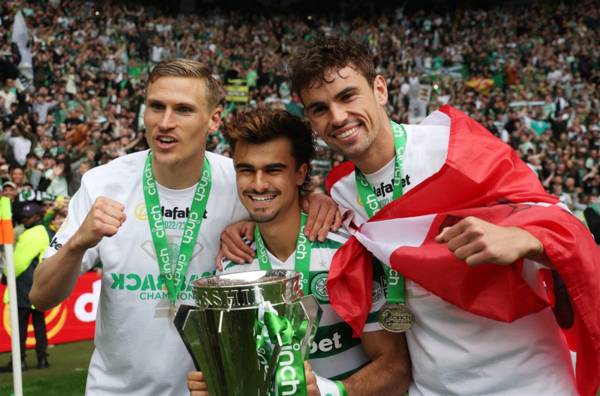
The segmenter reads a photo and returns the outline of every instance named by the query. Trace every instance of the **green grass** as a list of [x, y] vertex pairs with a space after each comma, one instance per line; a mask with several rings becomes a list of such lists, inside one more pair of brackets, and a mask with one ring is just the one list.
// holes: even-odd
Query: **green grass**
[[[30, 369], [23, 373], [23, 382], [24, 396], [79, 396], [84, 394], [87, 372], [93, 348], [92, 341], [81, 342], [59, 345], [49, 348], [49, 355], [50, 368], [42, 370], [35, 369], [37, 363], [34, 350], [28, 351], [28, 362]], [[10, 395], [13, 390], [12, 380], [12, 373], [0, 373], [0, 395]], [[0, 354], [0, 366], [5, 366], [9, 360], [9, 353]], [[600, 396], [600, 389], [597, 395]]]
[[[41, 370], [36, 368], [37, 362], [34, 350], [28, 350], [27, 355], [28, 371], [23, 372], [23, 390], [24, 396], [34, 395], [55, 396], [78, 396], [84, 394], [87, 372], [93, 348], [92, 341], [81, 342], [58, 345], [48, 349], [50, 368]], [[0, 373], [0, 395], [10, 395], [13, 390], [13, 380], [12, 373]], [[5, 366], [10, 358], [8, 353], [0, 354], [0, 366]]]

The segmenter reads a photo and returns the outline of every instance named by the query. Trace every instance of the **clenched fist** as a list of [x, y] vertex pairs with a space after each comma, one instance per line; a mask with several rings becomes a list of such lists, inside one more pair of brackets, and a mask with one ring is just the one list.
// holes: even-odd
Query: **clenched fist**
[[95, 201], [77, 232], [73, 236], [73, 243], [77, 248], [84, 249], [88, 249], [97, 245], [103, 237], [110, 237], [116, 234], [119, 229], [126, 219], [123, 204], [106, 197], [98, 197]]

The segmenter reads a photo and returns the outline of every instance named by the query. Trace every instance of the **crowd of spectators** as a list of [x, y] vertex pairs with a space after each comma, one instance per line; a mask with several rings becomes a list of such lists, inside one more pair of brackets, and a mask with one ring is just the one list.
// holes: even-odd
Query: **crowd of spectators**
[[[376, 11], [361, 17], [248, 13], [214, 9], [168, 17], [149, 6], [53, 0], [45, 1], [6, 1], [0, 7], [0, 176], [4, 183], [1, 191], [18, 202], [44, 199], [54, 207], [56, 197], [69, 197], [77, 190], [83, 172], [114, 158], [146, 147], [142, 122], [144, 85], [149, 68], [159, 61], [176, 56], [203, 61], [225, 84], [235, 79], [248, 90], [245, 103], [225, 102], [224, 121], [247, 106], [279, 106], [302, 115], [302, 104], [290, 90], [286, 62], [297, 44], [321, 35], [339, 34], [352, 36], [370, 47], [380, 73], [387, 78], [390, 95], [388, 110], [395, 120], [414, 123], [446, 102], [466, 112], [514, 148], [538, 175], [543, 184], [593, 229], [599, 227], [600, 166], [599, 161], [600, 139], [600, 2], [589, 0], [573, 5], [556, 2], [511, 3], [490, 8], [465, 7], [437, 12], [425, 10], [406, 12], [402, 7]], [[18, 11], [24, 15], [31, 39], [29, 46], [33, 60], [30, 75], [17, 67], [22, 57], [16, 45], [11, 43], [12, 26]], [[322, 184], [325, 172], [344, 159], [319, 144], [314, 176], [315, 184]], [[208, 137], [207, 148], [229, 156], [230, 148], [219, 132]]]

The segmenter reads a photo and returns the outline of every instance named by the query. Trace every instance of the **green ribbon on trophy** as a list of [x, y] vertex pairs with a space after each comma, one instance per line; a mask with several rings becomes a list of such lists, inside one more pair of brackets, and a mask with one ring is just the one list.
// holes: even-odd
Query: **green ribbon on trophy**
[[255, 324], [254, 332], [257, 340], [256, 348], [260, 357], [259, 362], [263, 367], [263, 372], [268, 372], [267, 362], [270, 361], [276, 342], [280, 347], [279, 355], [275, 372], [275, 384], [274, 395], [288, 394], [307, 396], [306, 379], [301, 344], [308, 330], [309, 321], [305, 319], [294, 325], [292, 321], [286, 317], [279, 315], [269, 302], [264, 302]]
[[262, 301], [260, 308], [254, 323], [254, 329], [253, 333], [256, 338], [256, 349], [259, 360], [258, 362], [262, 372], [266, 375], [269, 371], [269, 360], [270, 362], [274, 350], [274, 346], [270, 339], [269, 330], [265, 324], [264, 317], [265, 312], [276, 312], [269, 301]]
[[300, 396], [307, 396], [306, 381], [301, 345], [308, 327], [308, 320], [303, 320], [295, 329], [290, 320], [273, 312], [265, 312], [264, 317], [265, 324], [267, 328], [272, 342], [278, 342], [281, 346], [275, 374], [275, 395], [280, 395], [284, 393]]
[[152, 168], [152, 152], [148, 152], [143, 175], [143, 190], [149, 225], [161, 275], [163, 276], [167, 289], [168, 296], [173, 312], [177, 297], [183, 286], [183, 281], [189, 265], [204, 215], [211, 187], [211, 169], [208, 161], [205, 157], [201, 176], [195, 190], [190, 209], [190, 213], [186, 221], [178, 254], [173, 260], [166, 234], [157, 185]]
[[[393, 332], [403, 332], [409, 329], [414, 322], [414, 316], [407, 307], [405, 301], [405, 279], [399, 272], [386, 265], [382, 264], [387, 280], [387, 300], [385, 305], [380, 311], [378, 315], [378, 319], [384, 329]], [[395, 160], [393, 180], [393, 201], [403, 195], [402, 178], [404, 154], [407, 139], [404, 127], [391, 121], [391, 125], [394, 139], [395, 156]], [[374, 192], [372, 187], [362, 172], [357, 167], [355, 170], [355, 179], [360, 200], [365, 209], [369, 218], [373, 217], [381, 208], [381, 205]]]
[[[296, 244], [295, 257], [295, 270], [301, 274], [301, 284], [304, 295], [309, 295], [310, 260], [312, 244], [304, 234], [304, 229], [307, 219], [307, 215], [305, 212], [301, 212], [300, 216], [300, 226]], [[268, 270], [272, 269], [264, 242], [261, 236], [258, 225], [256, 225], [254, 233], [257, 257], [259, 264], [261, 270]]]

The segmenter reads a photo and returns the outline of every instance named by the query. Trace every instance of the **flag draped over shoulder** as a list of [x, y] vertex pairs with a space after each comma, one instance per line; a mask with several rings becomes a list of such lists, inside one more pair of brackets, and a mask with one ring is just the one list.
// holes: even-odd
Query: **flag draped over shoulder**
[[12, 219], [11, 203], [9, 197], [0, 197], [0, 244], [14, 244], [14, 237]]
[[571, 348], [577, 352], [576, 380], [579, 392], [584, 395], [594, 395], [600, 383], [600, 251], [586, 228], [573, 216], [559, 207], [557, 199], [545, 192], [535, 174], [522, 162], [511, 148], [495, 138], [479, 124], [461, 112], [449, 106], [439, 109], [451, 118], [450, 139], [446, 162], [438, 172], [381, 210], [354, 235], [334, 256], [328, 280], [328, 293], [332, 307], [353, 328], [355, 335], [359, 335], [371, 306], [372, 253], [405, 276], [441, 298], [470, 313], [505, 322], [510, 322], [550, 306], [553, 296], [537, 294], [522, 277], [523, 260], [509, 266], [488, 264], [472, 267], [454, 257], [445, 244], [437, 244], [433, 239], [444, 227], [452, 225], [470, 215], [503, 226], [518, 226], [528, 231], [542, 242], [549, 261], [567, 287], [575, 314], [574, 324], [566, 333]]

